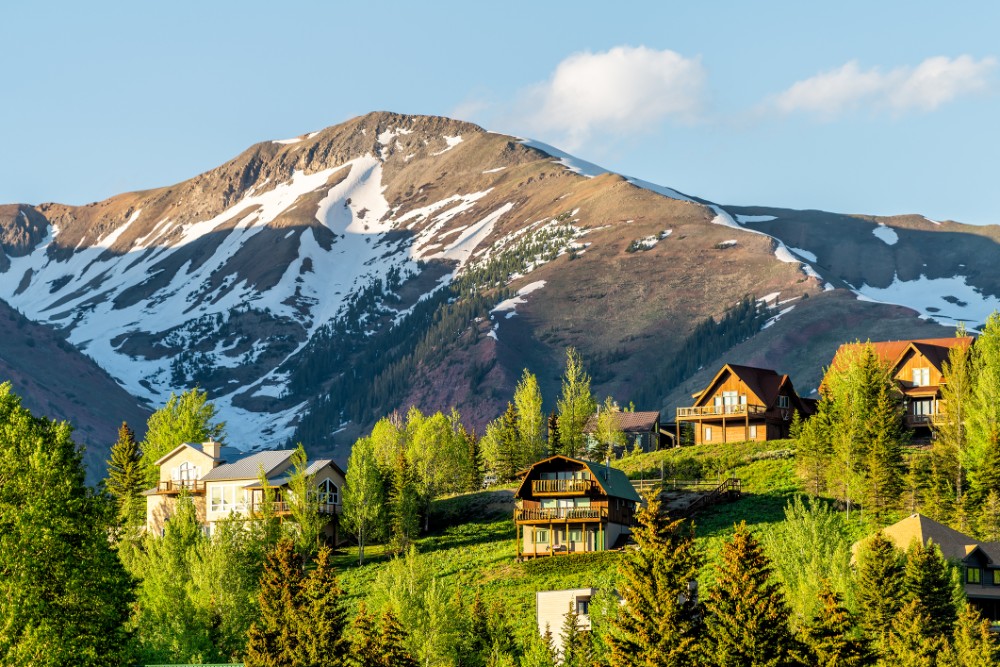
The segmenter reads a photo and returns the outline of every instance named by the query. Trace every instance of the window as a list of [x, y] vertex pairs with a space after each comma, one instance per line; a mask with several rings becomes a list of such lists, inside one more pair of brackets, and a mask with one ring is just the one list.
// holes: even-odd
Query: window
[[712, 428], [710, 427], [705, 427], [705, 431], [704, 442], [708, 442], [712, 440]]
[[591, 598], [589, 596], [585, 597], [581, 596], [576, 598], [575, 603], [575, 608], [577, 615], [581, 616], [585, 616], [589, 614], [589, 606]]
[[221, 512], [225, 510], [225, 502], [224, 493], [225, 487], [215, 486], [210, 487], [210, 509], [214, 512]]
[[790, 401], [788, 396], [784, 395], [779, 395], [777, 404], [779, 408], [788, 408], [790, 405]]
[[582, 542], [583, 538], [583, 533], [582, 529], [578, 528], [571, 528], [569, 531], [569, 542]]
[[927, 386], [930, 384], [929, 379], [929, 368], [912, 368], [913, 384], [915, 386]]
[[966, 582], [970, 584], [981, 584], [981, 569], [972, 567], [966, 567]]
[[209, 504], [211, 512], [240, 512], [246, 510], [247, 491], [229, 485], [225, 486], [218, 486], [212, 485], [209, 491]]
[[749, 427], [749, 438], [753, 440], [757, 439], [757, 427], [756, 425], [752, 425], [750, 426]]
[[534, 532], [534, 540], [535, 544], [548, 544], [549, 540], [549, 533], [548, 529], [542, 528], [536, 528]]
[[1000, 570], [994, 570], [996, 569], [990, 571], [992, 576], [992, 582], [994, 586], [1000, 586]]
[[331, 479], [324, 479], [321, 483], [317, 485], [318, 495], [318, 502], [322, 505], [332, 504], [333, 505], [339, 504], [339, 490], [336, 484]]

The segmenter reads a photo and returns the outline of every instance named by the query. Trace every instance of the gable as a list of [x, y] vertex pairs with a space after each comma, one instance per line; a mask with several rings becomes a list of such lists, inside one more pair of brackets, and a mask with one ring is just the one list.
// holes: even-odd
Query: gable
[[762, 405], [767, 405], [762, 394], [759, 381], [750, 373], [739, 373], [741, 369], [726, 363], [716, 375], [706, 388], [697, 395], [695, 406], [699, 407], [712, 404], [717, 396], [722, 396], [723, 392], [734, 391], [739, 395], [743, 394], [747, 395], [747, 403]]

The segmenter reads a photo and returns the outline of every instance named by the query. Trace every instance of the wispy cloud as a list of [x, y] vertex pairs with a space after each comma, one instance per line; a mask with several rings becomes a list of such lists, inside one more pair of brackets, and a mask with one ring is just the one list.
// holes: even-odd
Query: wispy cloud
[[940, 57], [928, 58], [915, 67], [901, 67], [884, 72], [876, 67], [863, 70], [856, 61], [849, 62], [837, 69], [821, 73], [796, 83], [770, 100], [768, 107], [786, 114], [801, 112], [813, 114], [829, 120], [851, 111], [863, 108], [900, 114], [912, 111], [931, 111], [961, 96], [982, 92], [991, 87], [997, 62], [995, 58], [988, 57], [977, 60], [968, 54], [956, 58]]
[[474, 118], [492, 117], [513, 131], [556, 143], [569, 150], [577, 149], [594, 137], [634, 137], [656, 131], [664, 121], [691, 122], [697, 119], [704, 105], [706, 73], [698, 58], [688, 58], [670, 50], [657, 50], [644, 47], [618, 46], [604, 52], [581, 52], [569, 56], [559, 63], [548, 80], [522, 89], [509, 104], [485, 105], [477, 100], [468, 100], [455, 109], [455, 113]]

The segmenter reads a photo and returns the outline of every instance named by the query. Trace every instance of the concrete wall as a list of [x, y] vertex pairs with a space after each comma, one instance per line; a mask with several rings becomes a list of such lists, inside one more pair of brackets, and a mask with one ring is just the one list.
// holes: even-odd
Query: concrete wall
[[[597, 590], [593, 588], [583, 588], [578, 589], [551, 591], [540, 591], [536, 593], [536, 616], [539, 634], [544, 637], [547, 629], [551, 634], [557, 653], [561, 655], [562, 649], [561, 637], [563, 625], [571, 604], [575, 607], [579, 600], [589, 601]], [[578, 627], [582, 630], [591, 630], [591, 625], [589, 615], [580, 615], [578, 619]]]

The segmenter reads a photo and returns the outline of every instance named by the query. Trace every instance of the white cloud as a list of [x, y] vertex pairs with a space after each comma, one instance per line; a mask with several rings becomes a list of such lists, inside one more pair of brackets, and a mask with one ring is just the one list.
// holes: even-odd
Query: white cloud
[[806, 112], [826, 118], [832, 118], [848, 111], [864, 107], [900, 114], [911, 110], [930, 111], [960, 96], [987, 90], [992, 83], [992, 74], [997, 63], [996, 59], [989, 57], [977, 60], [967, 54], [956, 58], [938, 57], [927, 58], [916, 67], [899, 67], [883, 73], [878, 67], [863, 71], [855, 60], [841, 67], [800, 81], [773, 98], [770, 106], [783, 113]]
[[558, 64], [549, 81], [530, 87], [521, 95], [510, 115], [512, 125], [562, 143], [569, 150], [577, 148], [594, 134], [635, 135], [648, 132], [667, 119], [688, 122], [696, 120], [703, 106], [706, 73], [698, 58], [688, 58], [669, 50], [620, 46], [601, 53], [584, 52], [571, 55]]

